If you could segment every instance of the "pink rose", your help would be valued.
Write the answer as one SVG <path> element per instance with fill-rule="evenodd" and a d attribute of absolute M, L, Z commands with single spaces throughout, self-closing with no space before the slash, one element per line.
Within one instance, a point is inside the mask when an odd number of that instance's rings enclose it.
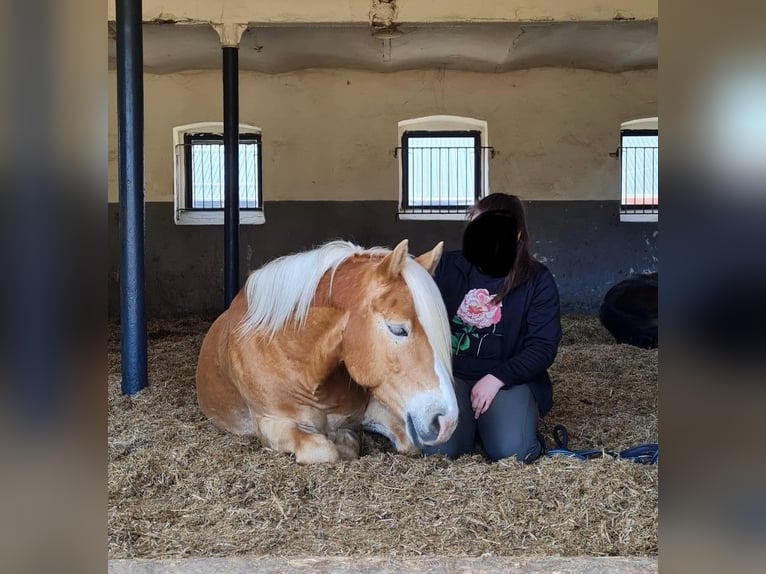
<path fill-rule="evenodd" d="M 485 328 L 497 324 L 501 318 L 501 311 L 502 303 L 495 305 L 490 302 L 493 296 L 485 289 L 473 289 L 466 294 L 457 312 L 458 317 L 465 323 L 480 328 Z"/>

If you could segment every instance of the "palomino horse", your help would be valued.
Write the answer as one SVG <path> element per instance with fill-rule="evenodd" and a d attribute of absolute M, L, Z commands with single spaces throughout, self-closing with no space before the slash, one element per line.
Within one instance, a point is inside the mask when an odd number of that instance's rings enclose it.
<path fill-rule="evenodd" d="M 410 257 L 406 239 L 393 250 L 377 248 L 367 250 L 347 242 L 333 241 L 313 250 L 276 259 L 250 275 L 246 283 L 229 308 L 212 325 L 201 347 L 196 377 L 199 408 L 218 426 L 235 434 L 255 434 L 266 447 L 293 454 L 299 463 L 333 462 L 358 457 L 360 444 L 356 431 L 362 426 L 388 437 L 399 452 L 417 453 L 424 445 L 440 444 L 449 439 L 457 424 L 458 409 L 452 381 L 449 321 L 440 293 L 431 276 L 442 253 L 442 244 L 417 258 Z"/>

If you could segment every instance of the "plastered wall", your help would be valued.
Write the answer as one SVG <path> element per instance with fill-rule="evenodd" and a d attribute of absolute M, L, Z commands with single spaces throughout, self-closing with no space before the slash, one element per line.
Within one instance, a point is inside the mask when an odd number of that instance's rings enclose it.
<path fill-rule="evenodd" d="M 510 0 L 482 0 L 478 2 L 467 2 L 463 0 L 396 0 L 396 22 L 547 21 L 577 21 L 621 19 L 645 20 L 658 17 L 658 0 Z M 279 23 L 318 22 L 331 23 L 368 22 L 373 2 L 369 0 L 209 0 L 200 1 L 178 0 L 144 0 L 142 8 L 144 20 L 162 19 L 179 21 L 248 22 L 281 24 Z M 114 20 L 115 14 L 114 0 L 108 0 L 108 20 Z"/>
<path fill-rule="evenodd" d="M 490 162 L 490 190 L 515 192 L 530 200 L 616 200 L 619 196 L 619 163 L 607 154 L 617 148 L 620 123 L 634 118 L 657 115 L 656 69 L 612 74 L 582 70 L 546 68 L 499 74 L 431 70 L 385 73 L 344 70 L 309 70 L 277 75 L 240 72 L 240 120 L 263 129 L 263 181 L 265 201 L 300 201 L 397 200 L 398 164 L 391 151 L 397 144 L 397 125 L 400 120 L 435 114 L 451 114 L 487 120 L 491 144 L 499 152 Z M 216 70 L 144 76 L 145 108 L 145 194 L 148 202 L 170 202 L 173 198 L 173 126 L 197 122 L 222 120 L 221 74 Z M 115 73 L 109 72 L 109 202 L 117 202 L 116 97 Z"/>

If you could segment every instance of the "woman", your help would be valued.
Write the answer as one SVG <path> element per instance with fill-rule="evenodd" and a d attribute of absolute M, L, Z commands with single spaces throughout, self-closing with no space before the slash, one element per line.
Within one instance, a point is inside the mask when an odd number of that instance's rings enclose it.
<path fill-rule="evenodd" d="M 425 454 L 443 454 L 453 458 L 472 453 L 477 436 L 487 456 L 494 461 L 511 457 L 529 463 L 541 455 L 541 446 L 537 434 L 538 419 L 552 408 L 552 386 L 547 370 L 554 361 L 561 337 L 560 313 L 558 289 L 550 271 L 529 253 L 526 219 L 522 202 L 514 195 L 496 193 L 479 200 L 469 215 L 469 222 L 464 232 L 462 251 L 446 252 L 435 272 L 434 277 L 446 305 L 452 330 L 453 373 L 460 412 L 458 425 L 451 439 L 443 445 L 424 449 Z"/>

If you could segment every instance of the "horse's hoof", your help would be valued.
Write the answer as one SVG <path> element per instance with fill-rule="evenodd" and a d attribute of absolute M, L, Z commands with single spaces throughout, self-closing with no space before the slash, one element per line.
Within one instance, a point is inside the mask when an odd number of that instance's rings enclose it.
<path fill-rule="evenodd" d="M 338 444 L 337 447 L 341 460 L 355 460 L 359 458 L 359 448 L 355 449 L 348 445 Z"/>
<path fill-rule="evenodd" d="M 361 446 L 361 442 L 358 434 L 352 430 L 347 428 L 344 428 L 337 431 L 333 437 L 333 441 L 340 454 L 341 460 L 354 460 L 358 459 Z"/>
<path fill-rule="evenodd" d="M 305 449 L 300 452 L 295 453 L 295 459 L 298 464 L 310 464 L 337 463 L 342 459 L 338 449 L 333 446 L 329 445 L 326 447 L 311 449 Z"/>

